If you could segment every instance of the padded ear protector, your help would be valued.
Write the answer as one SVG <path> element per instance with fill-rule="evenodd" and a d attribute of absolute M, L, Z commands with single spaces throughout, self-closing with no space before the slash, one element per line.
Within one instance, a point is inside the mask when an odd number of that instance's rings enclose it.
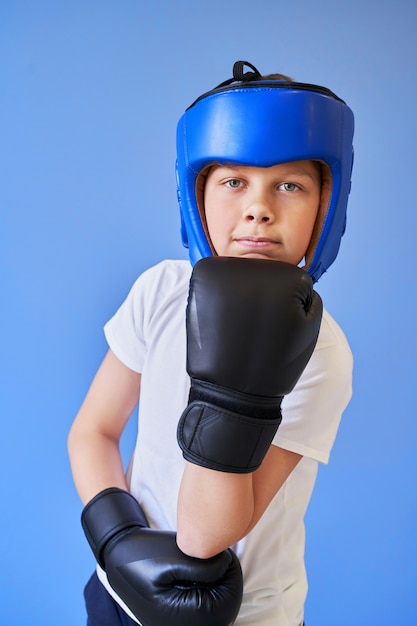
<path fill-rule="evenodd" d="M 347 104 L 325 87 L 279 79 L 263 78 L 254 66 L 244 61 L 239 61 L 234 64 L 233 77 L 198 98 L 185 112 L 179 121 L 177 129 L 177 178 L 182 228 L 182 242 L 188 249 L 192 265 L 202 258 L 213 254 L 204 223 L 204 209 L 202 201 L 205 171 L 213 163 L 267 167 L 286 162 L 301 160 L 315 160 L 321 162 L 322 176 L 321 202 L 312 238 L 307 252 L 305 269 L 316 282 L 336 258 L 346 223 L 346 214 L 353 160 L 353 146 L 354 116 Z M 250 67 L 252 71 L 244 72 L 244 66 Z"/>

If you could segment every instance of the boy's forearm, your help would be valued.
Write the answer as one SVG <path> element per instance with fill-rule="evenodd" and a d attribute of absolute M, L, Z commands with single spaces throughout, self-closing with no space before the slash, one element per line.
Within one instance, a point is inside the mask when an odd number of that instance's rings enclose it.
<path fill-rule="evenodd" d="M 258 522 L 274 497 L 301 459 L 299 454 L 271 445 L 261 465 L 255 472 L 247 474 L 235 474 L 210 470 L 188 463 L 184 472 L 178 500 L 178 545 L 187 554 L 203 558 L 211 556 L 231 546 L 248 534 Z"/>
<path fill-rule="evenodd" d="M 97 493 L 109 487 L 118 487 L 122 489 L 127 489 L 123 466 L 117 442 L 102 435 L 95 433 L 79 435 L 71 432 L 68 442 L 68 447 L 73 477 L 79 495 L 84 505 L 88 503 Z"/>
<path fill-rule="evenodd" d="M 85 504 L 101 491 L 109 487 L 127 488 L 119 448 L 120 436 L 139 398 L 141 376 L 127 367 L 109 350 L 98 370 L 85 399 L 72 425 L 68 439 L 68 448 L 74 480 L 81 499 Z"/>
<path fill-rule="evenodd" d="M 254 508 L 253 479 L 252 474 L 236 474 L 221 472 L 204 468 L 187 462 L 181 483 L 178 500 L 177 541 L 180 548 L 185 553 L 198 558 L 208 558 L 229 547 L 244 537 L 252 519 Z"/>

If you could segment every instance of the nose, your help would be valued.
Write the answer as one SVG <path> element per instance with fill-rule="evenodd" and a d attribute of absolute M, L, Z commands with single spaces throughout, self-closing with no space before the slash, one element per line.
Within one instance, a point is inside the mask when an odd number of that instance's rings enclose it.
<path fill-rule="evenodd" d="M 244 220 L 249 222 L 264 223 L 268 223 L 274 221 L 274 213 L 270 202 L 265 194 L 258 194 L 252 198 L 245 208 L 243 216 Z"/>

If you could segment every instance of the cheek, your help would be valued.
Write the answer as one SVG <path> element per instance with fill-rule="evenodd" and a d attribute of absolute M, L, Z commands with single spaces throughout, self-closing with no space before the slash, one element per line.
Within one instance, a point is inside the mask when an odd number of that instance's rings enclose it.
<path fill-rule="evenodd" d="M 225 212 L 221 210 L 221 207 L 208 204 L 205 209 L 205 225 L 209 240 L 214 252 L 218 254 L 221 253 L 222 244 L 226 228 L 225 229 L 224 220 Z"/>
<path fill-rule="evenodd" d="M 210 202 L 206 204 L 205 215 L 207 227 L 211 236 L 215 234 L 218 236 L 228 228 L 230 220 L 230 211 L 226 210 L 224 204 L 219 201 L 214 200 L 210 200 Z"/>
<path fill-rule="evenodd" d="M 224 226 L 218 219 L 213 219 L 207 222 L 207 228 L 210 240 L 213 248 L 218 254 L 222 252 L 226 238 L 226 230 Z"/>
<path fill-rule="evenodd" d="M 210 208 L 211 207 L 206 205 L 205 210 L 205 220 L 207 229 L 211 237 L 215 233 L 216 229 L 215 227 L 217 221 L 214 214 L 215 212 Z"/>
<path fill-rule="evenodd" d="M 317 210 L 304 212 L 293 222 L 288 231 L 290 234 L 293 246 L 294 254 L 299 257 L 297 264 L 305 254 L 310 243 L 312 237 L 317 214 Z"/>
<path fill-rule="evenodd" d="M 316 218 L 318 212 L 316 211 L 307 215 L 303 219 L 300 224 L 300 231 L 302 235 L 303 240 L 309 243 L 312 236 L 313 231 Z"/>

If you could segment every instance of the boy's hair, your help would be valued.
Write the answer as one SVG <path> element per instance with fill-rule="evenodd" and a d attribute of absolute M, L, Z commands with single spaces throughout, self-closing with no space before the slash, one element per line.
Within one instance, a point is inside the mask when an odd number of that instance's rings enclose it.
<path fill-rule="evenodd" d="M 215 163 L 266 167 L 285 162 L 301 160 L 318 161 L 321 165 L 321 201 L 311 241 L 305 257 L 305 269 L 316 282 L 336 258 L 345 227 L 346 211 L 353 157 L 353 114 L 346 103 L 325 87 L 297 82 L 282 74 L 261 75 L 253 65 L 239 60 L 233 67 L 233 76 L 197 99 L 186 111 L 179 122 L 177 130 L 177 173 L 183 244 L 189 248 L 190 259 L 193 264 L 200 258 L 214 254 L 205 224 L 203 194 L 206 175 L 209 167 Z M 248 66 L 252 71 L 243 71 Z"/>
<path fill-rule="evenodd" d="M 288 82 L 294 82 L 294 80 L 290 77 L 286 75 L 278 73 L 274 74 L 271 74 L 260 76 L 260 80 L 264 81 L 271 80 L 278 80 Z"/>

